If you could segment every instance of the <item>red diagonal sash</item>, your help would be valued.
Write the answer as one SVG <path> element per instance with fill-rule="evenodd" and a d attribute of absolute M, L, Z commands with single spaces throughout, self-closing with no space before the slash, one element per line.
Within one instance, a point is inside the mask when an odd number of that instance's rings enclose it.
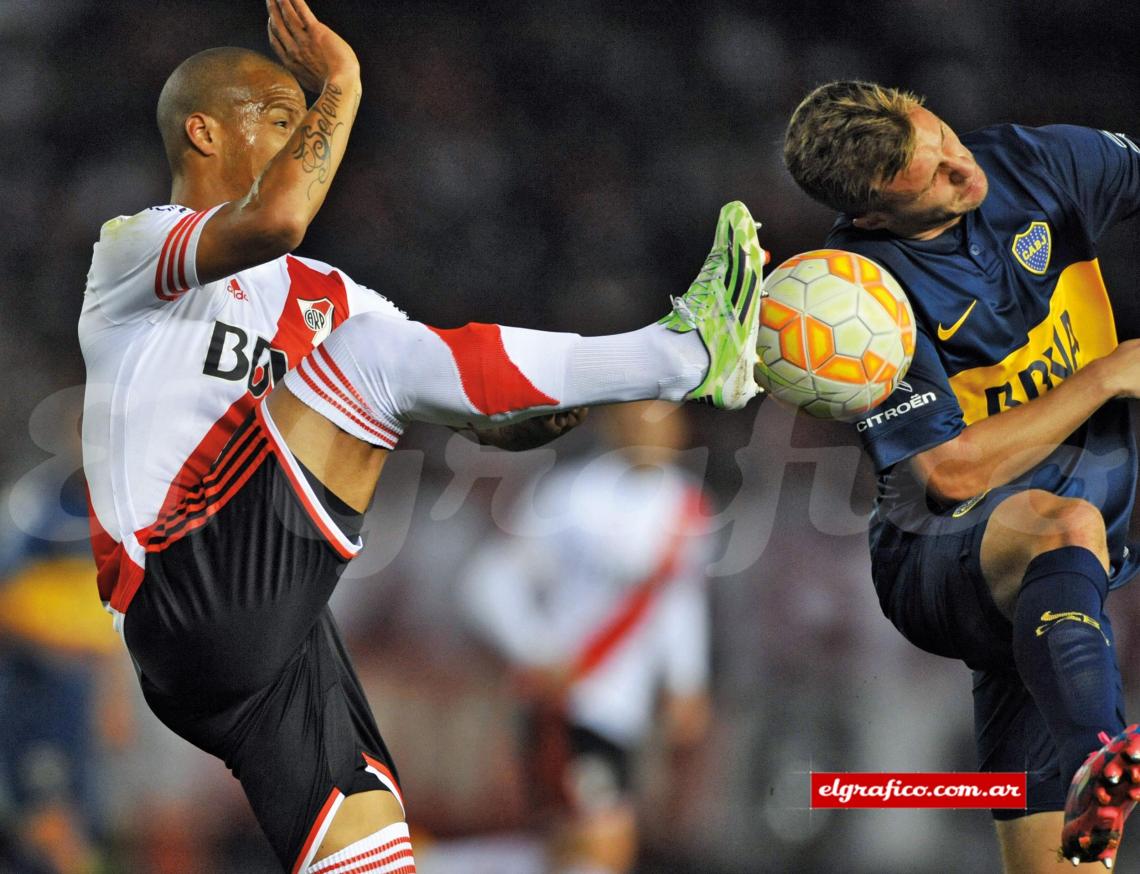
<path fill-rule="evenodd" d="M 689 489 L 683 499 L 681 509 L 672 528 L 665 552 L 649 575 L 629 592 L 616 609 L 585 643 L 571 666 L 571 683 L 583 679 L 599 667 L 638 626 L 647 614 L 661 588 L 676 574 L 681 558 L 685 534 L 704 527 L 703 498 L 698 489 Z"/>

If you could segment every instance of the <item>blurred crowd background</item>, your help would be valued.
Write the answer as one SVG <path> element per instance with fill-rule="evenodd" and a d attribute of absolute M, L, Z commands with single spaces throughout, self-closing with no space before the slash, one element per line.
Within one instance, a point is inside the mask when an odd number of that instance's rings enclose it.
<path fill-rule="evenodd" d="M 471 320 L 594 334 L 632 329 L 658 317 L 700 268 L 721 203 L 741 198 L 763 224 L 760 240 L 779 260 L 820 243 L 832 218 L 795 189 L 780 163 L 783 124 L 806 90 L 832 78 L 864 77 L 916 89 L 959 133 L 995 121 L 1082 123 L 1136 135 L 1140 71 L 1133 59 L 1140 4 L 960 0 L 862 0 L 858 2 L 588 2 L 497 4 L 314 1 L 314 11 L 351 42 L 363 63 L 364 99 L 346 162 L 300 252 L 335 264 L 427 323 L 450 327 Z M 89 858 L 100 872 L 261 872 L 275 869 L 237 787 L 222 766 L 170 735 L 140 704 L 124 649 L 101 614 L 86 554 L 75 432 L 83 369 L 74 333 L 90 251 L 103 220 L 168 201 L 168 179 L 153 114 L 159 88 L 178 61 L 203 48 L 228 44 L 267 50 L 258 0 L 0 0 L 2 246 L 0 256 L 0 411 L 0 871 L 54 871 L 16 860 L 16 835 L 30 831 L 65 858 Z M 716 874 L 817 871 L 996 871 L 996 843 L 985 811 L 808 812 L 807 772 L 814 770 L 970 770 L 973 766 L 969 672 L 908 646 L 879 614 L 869 578 L 864 529 L 873 483 L 850 432 L 762 403 L 734 416 L 693 409 L 691 445 L 679 460 L 705 482 L 717 544 L 707 584 L 711 622 L 711 730 L 680 764 L 654 736 L 639 751 L 635 777 L 641 829 L 638 871 Z M 391 460 L 368 524 L 368 546 L 335 601 L 383 731 L 400 766 L 422 872 L 536 873 L 541 826 L 528 809 L 516 697 L 502 661 L 472 634 L 455 589 L 474 547 L 508 524 L 507 506 L 531 478 L 600 450 L 593 422 L 551 448 L 517 456 L 491 455 L 446 432 L 415 428 Z M 1114 230 L 1100 253 L 1123 336 L 1140 336 L 1135 267 L 1140 225 Z M 1133 715 L 1140 706 L 1140 590 L 1122 589 L 1111 600 Z M 54 737 L 23 744 L 47 723 L 65 726 Z M 1140 859 L 1135 835 L 1120 860 Z"/>

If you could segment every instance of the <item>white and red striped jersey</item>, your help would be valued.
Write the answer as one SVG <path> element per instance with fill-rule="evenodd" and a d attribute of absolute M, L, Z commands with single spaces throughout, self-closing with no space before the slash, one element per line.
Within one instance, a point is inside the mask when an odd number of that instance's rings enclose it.
<path fill-rule="evenodd" d="M 112 612 L 121 615 L 142 578 L 149 532 L 159 523 L 169 527 L 171 513 L 186 512 L 185 492 L 199 483 L 235 429 L 275 384 L 346 318 L 368 310 L 406 318 L 391 302 L 326 264 L 288 255 L 204 285 L 197 280 L 196 251 L 202 230 L 218 207 L 196 212 L 180 205 L 165 205 L 106 222 L 95 245 L 79 325 L 79 338 L 88 374 L 82 428 L 84 468 L 88 484 L 100 596 Z"/>
<path fill-rule="evenodd" d="M 696 483 L 676 467 L 636 467 L 621 452 L 611 452 L 545 476 L 527 500 L 514 508 L 508 528 L 513 533 L 490 539 L 473 555 L 461 584 L 465 605 L 477 631 L 514 665 L 521 667 L 569 667 L 572 680 L 566 704 L 569 719 L 625 747 L 639 742 L 650 729 L 657 690 L 685 696 L 705 691 L 709 676 L 709 622 L 705 574 L 711 548 L 702 496 Z"/>

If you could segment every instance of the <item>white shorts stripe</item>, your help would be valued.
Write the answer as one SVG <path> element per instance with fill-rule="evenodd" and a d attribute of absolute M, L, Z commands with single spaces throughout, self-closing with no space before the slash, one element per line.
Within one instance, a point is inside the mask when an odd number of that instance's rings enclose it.
<path fill-rule="evenodd" d="M 373 774 L 386 787 L 399 803 L 401 807 L 402 812 L 406 817 L 406 811 L 400 790 L 392 779 L 373 766 L 368 764 L 365 769 L 368 773 Z"/>
<path fill-rule="evenodd" d="M 354 555 L 364 547 L 360 536 L 351 541 L 327 512 L 313 490 L 307 478 L 282 437 L 271 417 L 267 406 L 262 404 L 258 409 L 270 437 L 279 449 L 277 456 L 289 466 L 298 487 L 304 491 L 311 512 L 317 515 L 327 534 L 335 539 L 344 552 Z"/>

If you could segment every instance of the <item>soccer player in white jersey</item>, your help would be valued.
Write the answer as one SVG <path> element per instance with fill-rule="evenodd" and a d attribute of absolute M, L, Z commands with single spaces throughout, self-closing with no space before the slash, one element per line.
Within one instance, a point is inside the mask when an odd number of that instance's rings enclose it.
<path fill-rule="evenodd" d="M 268 0 L 269 40 L 283 66 L 245 49 L 215 49 L 193 56 L 171 73 L 158 101 L 158 122 L 173 175 L 171 203 L 107 222 L 95 247 L 78 330 L 88 375 L 83 424 L 84 456 L 101 596 L 121 628 L 149 706 L 174 732 L 223 760 L 239 780 L 264 831 L 286 870 L 333 874 L 361 869 L 404 874 L 415 871 L 399 781 L 326 605 L 344 564 L 361 548 L 358 529 L 387 455 L 410 420 L 473 428 L 483 441 L 514 448 L 536 445 L 576 423 L 580 407 L 652 398 L 706 400 L 724 408 L 741 408 L 757 390 L 752 374 L 763 256 L 748 211 L 739 202 L 722 209 L 713 250 L 696 280 L 661 322 L 628 334 L 591 338 L 482 325 L 440 331 L 406 319 L 391 303 L 324 263 L 290 256 L 321 206 L 343 155 L 361 98 L 359 63 L 347 43 L 315 18 L 303 0 Z M 300 85 L 319 96 L 307 109 Z"/>
<path fill-rule="evenodd" d="M 676 465 L 676 456 L 689 436 L 684 410 L 653 402 L 607 407 L 601 422 L 606 438 L 601 450 L 542 478 L 536 496 L 515 508 L 509 535 L 487 539 L 469 563 L 461 588 L 474 626 L 514 670 L 529 722 L 529 748 L 548 759 L 531 768 L 532 804 L 554 821 L 549 871 L 625 874 L 635 867 L 638 843 L 632 773 L 639 750 L 648 739 L 659 708 L 663 719 L 663 737 L 674 752 L 693 748 L 708 725 L 709 621 L 704 572 L 712 551 L 699 482 Z"/>

